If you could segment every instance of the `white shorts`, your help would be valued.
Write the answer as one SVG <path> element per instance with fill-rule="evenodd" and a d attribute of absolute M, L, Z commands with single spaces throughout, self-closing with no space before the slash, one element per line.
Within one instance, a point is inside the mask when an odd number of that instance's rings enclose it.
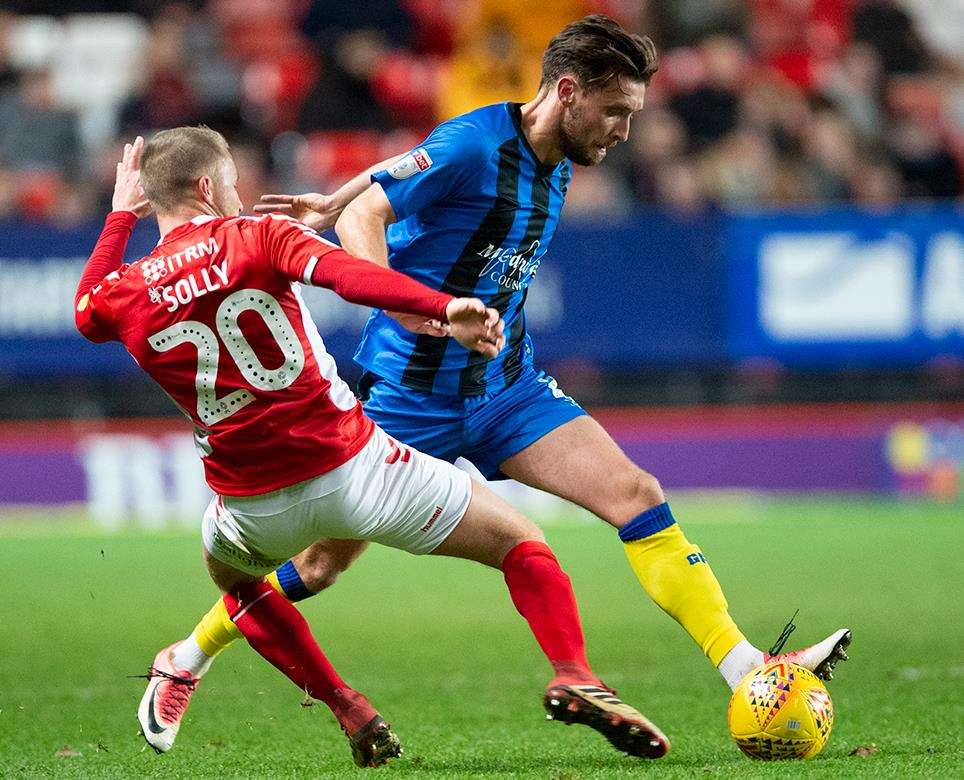
<path fill-rule="evenodd" d="M 250 574 L 264 575 L 321 538 L 363 539 L 418 554 L 429 553 L 445 540 L 465 514 L 472 492 L 471 477 L 457 467 L 394 441 L 377 426 L 372 439 L 355 457 L 332 471 L 271 493 L 243 497 L 215 496 L 204 514 L 202 532 L 206 551 L 223 563 Z"/>

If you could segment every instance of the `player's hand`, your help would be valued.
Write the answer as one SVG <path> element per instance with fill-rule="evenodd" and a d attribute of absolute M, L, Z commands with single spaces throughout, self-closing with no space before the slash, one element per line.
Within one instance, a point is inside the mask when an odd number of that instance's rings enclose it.
<path fill-rule="evenodd" d="M 476 298 L 455 298 L 447 306 L 446 313 L 449 323 L 449 334 L 463 346 L 490 358 L 496 357 L 505 345 L 504 323 L 496 309 L 486 307 L 482 301 Z"/>
<path fill-rule="evenodd" d="M 253 210 L 257 213 L 267 213 L 271 212 L 284 214 L 293 218 L 320 232 L 330 229 L 334 226 L 343 209 L 341 205 L 337 204 L 333 196 L 319 193 L 306 193 L 301 195 L 269 194 L 262 195 L 259 203 L 254 205 Z"/>
<path fill-rule="evenodd" d="M 122 161 L 117 164 L 115 185 L 112 202 L 112 210 L 117 211 L 132 211 L 139 219 L 151 212 L 151 206 L 141 186 L 140 179 L 140 163 L 144 142 L 143 136 L 138 136 L 132 144 L 125 144 Z"/>
<path fill-rule="evenodd" d="M 398 322 L 402 327 L 411 332 L 418 334 L 428 335 L 438 337 L 446 337 L 450 335 L 449 325 L 438 320 L 426 320 L 423 316 L 396 312 L 386 312 L 386 314 Z"/>

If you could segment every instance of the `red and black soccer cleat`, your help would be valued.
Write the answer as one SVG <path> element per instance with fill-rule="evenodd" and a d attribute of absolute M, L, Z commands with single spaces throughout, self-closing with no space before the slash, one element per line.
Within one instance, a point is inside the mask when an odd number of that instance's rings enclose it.
<path fill-rule="evenodd" d="M 663 757 L 669 751 L 669 741 L 659 728 L 634 708 L 620 700 L 613 690 L 598 685 L 586 684 L 567 684 L 554 682 L 547 688 L 543 701 L 547 714 L 547 719 L 561 721 L 568 725 L 575 723 L 589 726 L 605 736 L 615 748 L 631 756 L 654 759 Z"/>

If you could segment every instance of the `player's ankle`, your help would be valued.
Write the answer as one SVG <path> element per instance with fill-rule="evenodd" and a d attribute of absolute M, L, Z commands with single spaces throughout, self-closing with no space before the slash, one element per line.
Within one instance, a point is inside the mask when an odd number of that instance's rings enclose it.
<path fill-rule="evenodd" d="M 735 689 L 744 676 L 755 667 L 763 663 L 765 655 L 745 639 L 737 643 L 720 662 L 717 668 L 731 689 Z"/>
<path fill-rule="evenodd" d="M 568 661 L 552 662 L 552 664 L 555 674 L 551 684 L 599 684 L 599 681 L 590 668 L 578 662 Z"/>
<path fill-rule="evenodd" d="M 205 654 L 198 644 L 193 634 L 176 646 L 171 654 L 172 665 L 179 670 L 189 672 L 194 678 L 200 678 L 207 672 L 213 662 L 213 658 Z"/>
<path fill-rule="evenodd" d="M 363 694 L 350 688 L 335 689 L 329 706 L 344 731 L 350 735 L 354 733 L 367 724 L 378 713 Z"/>

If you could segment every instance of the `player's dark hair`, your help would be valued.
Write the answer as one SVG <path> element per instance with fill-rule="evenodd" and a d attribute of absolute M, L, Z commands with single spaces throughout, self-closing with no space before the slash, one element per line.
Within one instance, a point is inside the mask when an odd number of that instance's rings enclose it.
<path fill-rule="evenodd" d="M 155 209 L 162 211 L 173 209 L 185 199 L 190 197 L 199 178 L 206 175 L 217 178 L 220 161 L 230 157 L 229 145 L 223 135 L 203 125 L 193 127 L 178 127 L 158 132 L 145 145 L 141 159 L 141 183 L 145 193 Z"/>
<path fill-rule="evenodd" d="M 551 84 L 565 74 L 573 74 L 583 88 L 591 91 L 604 88 L 611 80 L 626 77 L 648 84 L 652 76 L 658 69 L 659 59 L 654 43 L 650 38 L 627 32 L 614 20 L 602 14 L 594 14 L 570 23 L 551 40 L 543 55 L 541 85 Z"/>

